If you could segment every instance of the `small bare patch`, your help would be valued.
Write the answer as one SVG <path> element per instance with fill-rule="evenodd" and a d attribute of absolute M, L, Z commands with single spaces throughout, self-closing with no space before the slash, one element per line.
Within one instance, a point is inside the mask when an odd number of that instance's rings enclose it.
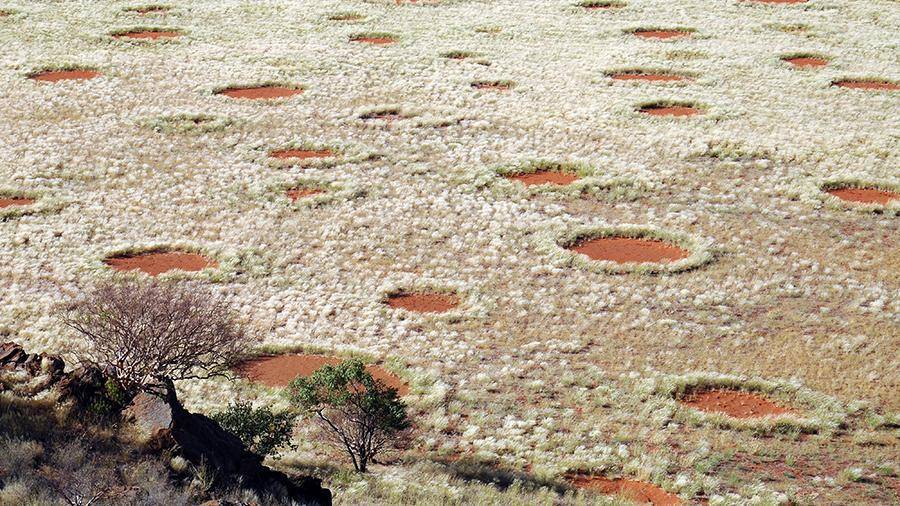
<path fill-rule="evenodd" d="M 694 107 L 682 105 L 651 105 L 649 106 L 641 107 L 639 112 L 654 116 L 660 116 L 681 117 L 697 115 L 701 113 L 700 109 Z"/>
<path fill-rule="evenodd" d="M 571 173 L 561 171 L 541 170 L 530 173 L 526 173 L 512 174 L 505 176 L 507 179 L 514 180 L 521 182 L 526 186 L 540 185 L 544 184 L 559 185 L 567 185 L 580 179 L 578 175 Z"/>
<path fill-rule="evenodd" d="M 146 6 L 129 8 L 125 9 L 126 11 L 142 15 L 164 14 L 170 11 L 170 7 L 162 5 L 153 5 L 149 6 Z"/>
<path fill-rule="evenodd" d="M 458 296 L 452 294 L 429 292 L 406 292 L 389 295 L 386 302 L 391 307 L 405 309 L 409 311 L 424 313 L 442 313 L 453 309 L 460 304 L 460 300 Z"/>
<path fill-rule="evenodd" d="M 317 188 L 296 188 L 290 189 L 285 192 L 286 196 L 293 202 L 295 202 L 299 199 L 315 195 L 324 193 L 324 190 Z"/>
<path fill-rule="evenodd" d="M 689 257 L 690 252 L 671 244 L 658 240 L 640 238 L 618 237 L 602 237 L 582 241 L 568 247 L 569 250 L 585 255 L 594 260 L 605 260 L 620 263 L 669 263 Z"/>
<path fill-rule="evenodd" d="M 52 82 L 56 82 L 66 80 L 84 80 L 93 79 L 101 75 L 99 72 L 91 70 L 81 69 L 73 69 L 71 70 L 50 70 L 44 71 L 31 75 L 30 78 L 37 81 Z"/>
<path fill-rule="evenodd" d="M 882 205 L 887 205 L 890 201 L 900 199 L 900 194 L 891 191 L 874 188 L 863 188 L 848 187 L 844 188 L 835 188 L 826 190 L 826 192 L 842 200 L 850 202 L 870 204 L 875 203 Z"/>
<path fill-rule="evenodd" d="M 199 254 L 174 251 L 160 251 L 128 255 L 114 256 L 106 259 L 105 263 L 115 270 L 120 271 L 130 271 L 137 270 L 153 276 L 173 270 L 192 271 L 199 271 L 209 267 L 218 267 L 218 262 Z"/>
<path fill-rule="evenodd" d="M 344 22 L 355 21 L 359 21 L 365 18 L 365 16 L 361 14 L 357 13 L 338 13 L 332 15 L 328 17 L 329 20 L 334 21 L 340 21 Z"/>
<path fill-rule="evenodd" d="M 362 114 L 359 119 L 368 120 L 382 120 L 390 122 L 400 120 L 404 118 L 402 114 L 397 110 L 386 110 L 382 111 L 376 111 L 368 113 Z"/>
<path fill-rule="evenodd" d="M 602 10 L 620 8 L 625 5 L 621 2 L 605 0 L 595 0 L 593 1 L 586 1 L 579 4 L 579 6 L 587 10 Z"/>
<path fill-rule="evenodd" d="M 217 92 L 216 94 L 224 95 L 232 98 L 243 99 L 271 99 L 284 98 L 300 94 L 304 91 L 300 88 L 296 88 L 271 85 L 273 86 L 243 87 L 238 87 L 228 88 Z"/>
<path fill-rule="evenodd" d="M 33 204 L 35 201 L 35 199 L 23 197 L 0 197 L 0 208 L 12 207 L 21 206 L 27 206 Z"/>
<path fill-rule="evenodd" d="M 694 392 L 680 399 L 680 403 L 701 411 L 713 413 L 721 413 L 736 418 L 755 418 L 793 413 L 791 409 L 782 407 L 757 394 L 737 390 L 721 389 L 713 389 Z"/>
<path fill-rule="evenodd" d="M 236 367 L 235 371 L 241 376 L 252 381 L 261 383 L 271 387 L 284 387 L 299 376 L 308 377 L 325 365 L 335 365 L 341 363 L 341 359 L 337 357 L 301 354 L 289 354 L 256 358 L 244 362 Z M 390 388 L 396 389 L 399 395 L 406 395 L 409 391 L 409 387 L 402 379 L 377 365 L 369 365 L 365 368 L 374 378 Z"/>
<path fill-rule="evenodd" d="M 622 479 L 610 479 L 600 476 L 580 474 L 567 475 L 567 481 L 576 488 L 590 490 L 604 494 L 612 494 L 617 495 L 640 504 L 650 504 L 654 506 L 675 506 L 683 503 L 676 495 L 667 492 L 658 486 L 648 483 L 639 481 Z"/>
<path fill-rule="evenodd" d="M 514 86 L 512 82 L 506 81 L 476 81 L 471 84 L 473 88 L 482 90 L 505 91 L 510 90 Z"/>
<path fill-rule="evenodd" d="M 646 72 L 622 72 L 613 74 L 610 77 L 614 80 L 633 81 L 633 80 L 653 82 L 665 82 L 682 81 L 687 79 L 685 77 L 673 74 L 654 73 Z"/>
<path fill-rule="evenodd" d="M 871 80 L 842 80 L 834 82 L 832 85 L 845 88 L 869 90 L 900 90 L 900 85 L 889 81 Z"/>
<path fill-rule="evenodd" d="M 334 152 L 329 149 L 312 150 L 306 149 L 285 149 L 281 150 L 277 150 L 270 152 L 270 156 L 279 159 L 310 159 L 331 157 L 334 156 Z"/>
<path fill-rule="evenodd" d="M 355 42 L 366 43 L 376 45 L 388 45 L 396 43 L 398 39 L 392 35 L 384 34 L 361 34 L 357 35 L 351 36 L 350 41 Z"/>
<path fill-rule="evenodd" d="M 137 30 L 135 31 L 130 31 L 116 34 L 112 36 L 117 39 L 136 39 L 146 40 L 173 39 L 181 36 L 180 32 L 172 30 Z"/>
<path fill-rule="evenodd" d="M 646 39 L 660 39 L 665 40 L 670 39 L 691 37 L 691 32 L 686 30 L 638 30 L 633 32 L 634 35 Z"/>
<path fill-rule="evenodd" d="M 748 0 L 755 3 L 778 4 L 793 4 L 804 3 L 809 0 Z"/>
<path fill-rule="evenodd" d="M 819 68 L 827 65 L 828 61 L 822 58 L 808 56 L 810 57 L 800 57 L 784 58 L 783 61 L 787 62 L 796 67 L 803 68 Z"/>

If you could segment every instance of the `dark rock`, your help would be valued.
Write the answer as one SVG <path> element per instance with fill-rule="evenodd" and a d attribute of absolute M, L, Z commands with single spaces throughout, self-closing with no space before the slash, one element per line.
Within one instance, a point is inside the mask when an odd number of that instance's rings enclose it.
<path fill-rule="evenodd" d="M 330 490 L 322 487 L 321 480 L 311 477 L 292 479 L 283 473 L 270 469 L 262 464 L 263 458 L 247 449 L 239 438 L 225 430 L 215 421 L 201 414 L 191 413 L 184 409 L 175 395 L 173 386 L 169 383 L 165 400 L 145 394 L 138 395 L 124 413 L 146 433 L 156 437 L 158 441 L 169 440 L 175 445 L 174 451 L 196 466 L 204 465 L 212 469 L 220 483 L 230 485 L 239 483 L 241 488 L 252 490 L 262 497 L 269 497 L 281 503 L 290 503 L 315 506 L 333 504 Z"/>

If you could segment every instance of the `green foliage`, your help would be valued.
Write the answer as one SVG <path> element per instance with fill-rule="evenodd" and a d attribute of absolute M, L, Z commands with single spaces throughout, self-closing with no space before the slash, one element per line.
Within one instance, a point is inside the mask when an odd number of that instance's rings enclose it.
<path fill-rule="evenodd" d="M 101 391 L 93 398 L 87 408 L 89 412 L 103 418 L 111 418 L 118 415 L 127 405 L 131 400 L 132 396 L 127 393 L 117 382 L 112 379 L 107 379 Z"/>
<path fill-rule="evenodd" d="M 213 415 L 212 419 L 218 423 L 225 429 L 240 439 L 248 449 L 262 456 L 278 457 L 280 448 L 293 446 L 290 443 L 294 421 L 294 415 L 288 412 L 274 413 L 267 405 L 256 409 L 248 402 L 239 401 L 230 405 L 226 410 Z"/>
<path fill-rule="evenodd" d="M 288 394 L 291 403 L 315 417 L 332 445 L 348 453 L 356 469 L 364 473 L 368 463 L 384 450 L 399 446 L 406 438 L 411 424 L 406 412 L 406 405 L 399 399 L 397 391 L 374 379 L 359 359 L 351 359 L 333 366 L 324 366 L 308 378 L 298 377 L 289 385 Z"/>

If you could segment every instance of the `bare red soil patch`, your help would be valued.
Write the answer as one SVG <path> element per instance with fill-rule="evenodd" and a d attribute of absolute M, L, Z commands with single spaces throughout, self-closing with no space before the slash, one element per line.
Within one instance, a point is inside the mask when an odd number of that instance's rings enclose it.
<path fill-rule="evenodd" d="M 634 80 L 657 82 L 662 82 L 681 81 L 686 79 L 685 77 L 669 74 L 644 73 L 638 72 L 625 72 L 612 75 L 611 78 L 614 80 L 623 80 L 627 81 Z"/>
<path fill-rule="evenodd" d="M 30 76 L 31 79 L 39 81 L 54 82 L 65 80 L 84 80 L 96 78 L 101 75 L 99 72 L 90 70 L 48 70 Z"/>
<path fill-rule="evenodd" d="M 440 313 L 448 311 L 457 307 L 460 303 L 460 299 L 456 295 L 440 293 L 416 292 L 402 293 L 390 295 L 387 299 L 387 304 L 391 307 L 404 309 L 415 312 L 434 313 Z"/>
<path fill-rule="evenodd" d="M 606 260 L 618 263 L 643 263 L 647 262 L 662 263 L 668 263 L 689 257 L 690 252 L 668 243 L 657 240 L 638 238 L 616 237 L 602 237 L 579 242 L 567 249 L 585 255 L 594 260 Z"/>
<path fill-rule="evenodd" d="M 180 37 L 181 33 L 176 31 L 154 30 L 141 30 L 137 31 L 133 31 L 114 35 L 114 38 L 141 39 L 157 40 L 158 39 L 170 39 Z"/>
<path fill-rule="evenodd" d="M 571 475 L 567 477 L 570 484 L 577 488 L 590 490 L 605 494 L 615 494 L 640 504 L 650 504 L 654 506 L 673 506 L 682 504 L 681 500 L 675 495 L 667 492 L 658 486 L 648 483 L 639 481 L 622 479 L 608 479 L 602 476 L 584 475 Z"/>
<path fill-rule="evenodd" d="M 397 39 L 391 37 L 377 36 L 362 36 L 351 38 L 351 41 L 356 42 L 366 43 L 376 45 L 387 45 L 395 43 Z"/>
<path fill-rule="evenodd" d="M 652 106 L 648 106 L 640 108 L 640 112 L 654 116 L 669 116 L 680 117 L 697 115 L 701 113 L 700 109 L 688 106 L 680 106 L 676 105 L 672 106 L 656 105 Z"/>
<path fill-rule="evenodd" d="M 669 39 L 685 37 L 689 37 L 692 32 L 681 30 L 640 30 L 633 32 L 634 35 L 642 38 L 653 39 Z"/>
<path fill-rule="evenodd" d="M 774 416 L 794 412 L 790 409 L 782 407 L 757 394 L 737 390 L 721 389 L 712 389 L 692 393 L 678 401 L 683 404 L 704 412 L 722 413 L 735 418 L 755 418 L 767 416 Z"/>
<path fill-rule="evenodd" d="M 750 0 L 750 1 L 758 3 L 781 4 L 791 4 L 804 3 L 809 0 Z"/>
<path fill-rule="evenodd" d="M 105 263 L 117 271 L 130 271 L 137 270 L 153 276 L 172 270 L 193 271 L 199 271 L 209 267 L 219 266 L 217 262 L 196 253 L 176 252 L 154 252 L 111 257 L 106 259 Z"/>
<path fill-rule="evenodd" d="M 900 85 L 891 82 L 871 80 L 841 80 L 833 83 L 835 86 L 854 89 L 877 90 L 900 90 Z"/>
<path fill-rule="evenodd" d="M 282 150 L 277 150 L 270 152 L 270 156 L 279 159 L 301 159 L 322 158 L 334 156 L 334 153 L 328 149 L 315 150 L 297 149 L 286 149 Z"/>
<path fill-rule="evenodd" d="M 282 98 L 300 94 L 304 91 L 299 88 L 292 88 L 280 86 L 259 86 L 257 87 L 243 87 L 229 88 L 216 93 L 233 98 L 244 99 L 271 99 Z"/>
<path fill-rule="evenodd" d="M 846 201 L 862 203 L 875 203 L 883 205 L 887 204 L 892 200 L 900 199 L 900 194 L 890 191 L 871 188 L 851 188 L 839 188 L 826 190 L 827 193 Z"/>
<path fill-rule="evenodd" d="M 285 387 L 298 376 L 308 377 L 325 365 L 335 365 L 343 361 L 337 357 L 303 354 L 288 354 L 255 358 L 238 365 L 234 370 L 240 375 L 252 381 L 259 382 L 271 387 Z M 369 365 L 365 368 L 375 379 L 380 381 L 388 387 L 396 389 L 399 395 L 406 395 L 409 391 L 408 385 L 400 378 L 379 366 L 375 365 Z"/>
<path fill-rule="evenodd" d="M 531 173 L 512 174 L 504 177 L 508 179 L 520 181 L 526 186 L 546 184 L 561 185 L 567 185 L 581 178 L 580 176 L 571 173 L 559 171 L 540 170 Z"/>
<path fill-rule="evenodd" d="M 0 197 L 0 208 L 10 207 L 17 206 L 25 206 L 33 204 L 35 201 L 35 199 L 22 197 Z"/>
<path fill-rule="evenodd" d="M 310 196 L 319 194 L 324 193 L 324 190 L 315 188 L 298 188 L 294 189 L 290 189 L 285 192 L 286 196 L 293 202 L 297 201 L 299 199 Z"/>
<path fill-rule="evenodd" d="M 823 67 L 827 65 L 828 61 L 824 59 L 815 57 L 797 57 L 793 58 L 786 58 L 783 60 L 797 67 L 806 68 L 814 68 Z"/>

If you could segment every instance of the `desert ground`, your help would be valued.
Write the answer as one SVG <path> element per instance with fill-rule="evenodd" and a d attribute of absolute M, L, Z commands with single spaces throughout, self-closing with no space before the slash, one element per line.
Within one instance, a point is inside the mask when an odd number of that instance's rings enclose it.
<path fill-rule="evenodd" d="M 77 353 L 84 345 L 62 326 L 54 309 L 67 297 L 112 276 L 198 281 L 227 297 L 262 339 L 253 355 L 291 354 L 364 358 L 380 376 L 402 388 L 417 428 L 413 447 L 360 477 L 296 430 L 297 447 L 272 465 L 322 475 L 339 504 L 810 504 L 897 504 L 900 500 L 900 220 L 900 68 L 897 57 L 900 10 L 893 0 L 619 0 L 579 4 L 577 0 L 173 0 L 161 2 L 13 0 L 0 2 L 0 119 L 0 334 L 41 352 Z M 260 381 L 263 357 L 225 378 L 177 385 L 187 407 L 213 412 L 235 399 L 283 405 L 278 381 Z"/>

